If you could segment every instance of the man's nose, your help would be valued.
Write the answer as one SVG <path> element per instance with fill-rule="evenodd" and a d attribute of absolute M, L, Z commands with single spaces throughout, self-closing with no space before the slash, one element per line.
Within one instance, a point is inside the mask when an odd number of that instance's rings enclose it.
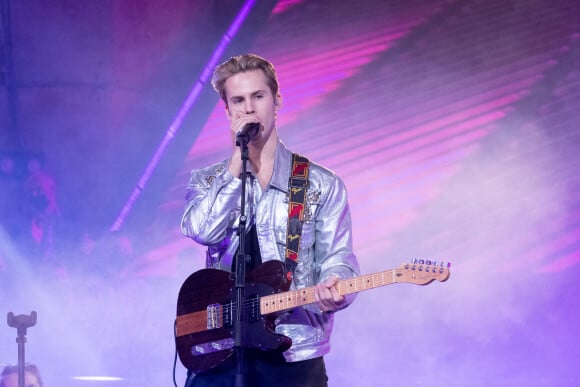
<path fill-rule="evenodd" d="M 255 113 L 255 109 L 253 103 L 251 101 L 247 101 L 245 105 L 245 110 L 246 114 L 253 114 Z"/>

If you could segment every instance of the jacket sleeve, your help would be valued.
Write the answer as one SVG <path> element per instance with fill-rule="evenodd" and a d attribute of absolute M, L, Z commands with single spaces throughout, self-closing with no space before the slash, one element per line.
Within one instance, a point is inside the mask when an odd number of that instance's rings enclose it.
<path fill-rule="evenodd" d="M 316 227 L 315 258 L 320 272 L 317 282 L 321 282 L 335 275 L 341 279 L 351 278 L 360 274 L 360 268 L 352 247 L 352 225 L 346 187 L 343 182 L 338 176 L 333 174 L 330 183 L 328 193 L 322 199 L 316 219 L 315 229 Z M 355 294 L 347 295 L 347 305 L 354 300 Z"/>
<path fill-rule="evenodd" d="M 241 180 L 237 179 L 230 174 L 224 162 L 207 168 L 192 171 L 186 190 L 186 206 L 181 222 L 181 232 L 202 245 L 212 245 L 221 242 L 231 234 L 234 224 L 237 220 L 235 213 L 238 208 L 241 189 Z"/>

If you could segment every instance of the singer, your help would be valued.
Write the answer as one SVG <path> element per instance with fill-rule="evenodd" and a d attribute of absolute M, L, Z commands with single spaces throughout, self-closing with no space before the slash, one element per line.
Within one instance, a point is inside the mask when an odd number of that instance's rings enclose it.
<path fill-rule="evenodd" d="M 230 157 L 213 165 L 192 171 L 186 192 L 186 207 L 180 224 L 184 235 L 207 247 L 207 267 L 232 272 L 240 240 L 236 232 L 240 213 L 242 160 L 239 138 L 246 138 L 248 146 L 248 177 L 246 187 L 247 234 L 243 236 L 251 258 L 247 265 L 247 273 L 276 261 L 283 263 L 291 290 L 313 287 L 315 302 L 282 312 L 273 321 L 275 332 L 291 339 L 291 345 L 282 351 L 248 348 L 243 357 L 245 386 L 318 387 L 329 385 L 323 357 L 330 352 L 330 339 L 335 313 L 347 307 L 354 300 L 354 295 L 341 296 L 336 287 L 337 281 L 359 275 L 359 266 L 352 248 L 351 220 L 346 188 L 342 180 L 330 170 L 305 158 L 296 157 L 279 138 L 276 122 L 282 107 L 282 99 L 276 72 L 272 63 L 257 55 L 247 54 L 231 58 L 215 68 L 212 84 L 224 103 L 232 139 Z M 236 357 L 230 357 L 213 368 L 196 373 L 189 371 L 186 386 L 234 386 L 236 381 Z M 294 197 L 301 187 L 305 187 L 304 197 Z"/>

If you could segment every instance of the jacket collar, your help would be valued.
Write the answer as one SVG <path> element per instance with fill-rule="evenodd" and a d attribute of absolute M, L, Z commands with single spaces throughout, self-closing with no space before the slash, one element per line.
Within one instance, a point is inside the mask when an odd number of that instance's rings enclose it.
<path fill-rule="evenodd" d="M 273 174 L 270 184 L 271 186 L 285 192 L 288 192 L 288 183 L 291 171 L 292 153 L 285 145 L 281 140 L 279 140 L 276 149 Z"/>

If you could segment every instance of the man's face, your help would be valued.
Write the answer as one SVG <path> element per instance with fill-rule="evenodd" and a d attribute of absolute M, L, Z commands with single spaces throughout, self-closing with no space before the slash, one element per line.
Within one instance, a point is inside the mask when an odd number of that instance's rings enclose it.
<path fill-rule="evenodd" d="M 262 126 L 260 133 L 257 137 L 261 137 L 264 140 L 270 136 L 275 127 L 276 112 L 280 105 L 280 98 L 273 95 L 267 83 L 265 74 L 260 70 L 253 70 L 247 72 L 239 73 L 227 79 L 224 85 L 227 104 L 226 106 L 228 118 L 233 121 L 239 120 L 243 117 L 253 116 Z"/>
<path fill-rule="evenodd" d="M 2 379 L 2 387 L 19 387 L 18 380 L 18 373 L 12 373 L 5 375 Z M 37 380 L 36 376 L 28 372 L 25 372 L 25 387 L 39 387 L 40 385 L 38 380 Z"/>

